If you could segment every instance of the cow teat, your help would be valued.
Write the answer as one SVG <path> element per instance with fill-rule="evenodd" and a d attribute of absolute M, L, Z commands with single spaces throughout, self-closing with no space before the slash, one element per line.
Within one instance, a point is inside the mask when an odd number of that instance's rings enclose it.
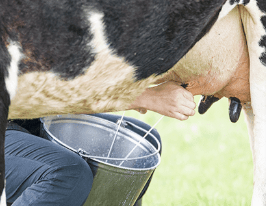
<path fill-rule="evenodd" d="M 239 99 L 235 97 L 230 97 L 229 100 L 230 100 L 229 111 L 229 115 L 230 121 L 234 123 L 237 122 L 240 116 L 241 111 L 242 107 L 241 103 Z M 208 96 L 204 96 L 203 94 L 198 107 L 198 112 L 201 114 L 203 114 L 210 108 L 212 104 L 221 99 L 212 95 Z"/>
<path fill-rule="evenodd" d="M 198 107 L 198 111 L 200 114 L 204 114 L 211 106 L 213 103 L 219 100 L 219 98 L 215 97 L 211 95 L 212 96 L 206 96 L 202 95 L 202 97 L 200 101 L 200 103 Z"/>
<path fill-rule="evenodd" d="M 234 123 L 238 121 L 241 111 L 242 107 L 241 103 L 239 99 L 235 97 L 228 98 L 230 99 L 229 114 L 229 115 L 231 122 L 233 122 Z"/>

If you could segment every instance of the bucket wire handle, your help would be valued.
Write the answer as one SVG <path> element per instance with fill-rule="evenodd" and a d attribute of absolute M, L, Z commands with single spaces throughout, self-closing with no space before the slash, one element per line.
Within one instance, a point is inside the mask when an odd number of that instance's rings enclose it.
<path fill-rule="evenodd" d="M 141 141 L 147 137 L 150 133 L 162 119 L 164 116 L 161 116 L 161 117 L 151 128 L 141 139 L 141 140 L 137 142 L 137 143 L 134 147 L 127 155 L 124 159 L 127 159 L 137 147 L 138 146 L 139 146 Z M 118 165 L 121 166 L 124 162 L 125 160 L 124 160 Z"/>
<path fill-rule="evenodd" d="M 119 122 L 119 124 L 117 128 L 116 132 L 114 136 L 113 141 L 110 148 L 109 152 L 107 156 L 107 158 L 109 158 L 112 150 L 113 148 L 113 146 L 117 136 L 119 130 L 124 116 L 125 115 L 125 111 L 124 111 Z"/>
<path fill-rule="evenodd" d="M 124 123 L 127 123 L 125 124 L 133 127 L 141 131 L 145 134 L 149 132 L 145 129 L 129 121 L 124 121 Z M 161 146 L 160 147 L 160 143 L 154 135 L 150 132 L 149 135 L 153 136 L 152 137 L 156 142 L 157 146 L 157 150 L 159 151 Z"/>

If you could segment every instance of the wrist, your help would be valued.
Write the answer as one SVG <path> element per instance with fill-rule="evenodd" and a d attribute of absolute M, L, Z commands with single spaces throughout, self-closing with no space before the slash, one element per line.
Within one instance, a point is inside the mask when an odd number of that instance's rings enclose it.
<path fill-rule="evenodd" d="M 151 103 L 152 99 L 151 101 L 152 93 L 152 88 L 147 88 L 141 95 L 136 98 L 134 102 L 130 105 L 128 109 L 135 109 L 139 108 L 150 109 L 148 108 Z"/>

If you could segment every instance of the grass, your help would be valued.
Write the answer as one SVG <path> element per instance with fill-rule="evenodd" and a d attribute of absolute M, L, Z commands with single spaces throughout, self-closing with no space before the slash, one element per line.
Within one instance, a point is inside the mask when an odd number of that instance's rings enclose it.
<path fill-rule="evenodd" d="M 186 121 L 180 121 L 166 117 L 156 126 L 161 136 L 163 144 L 163 149 L 161 165 L 157 168 L 149 189 L 144 197 L 143 206 L 239 206 L 250 205 L 252 193 L 253 179 L 253 168 L 252 157 L 249 144 L 248 134 L 243 114 L 241 114 L 240 119 L 237 123 L 231 123 L 228 116 L 228 104 L 227 99 L 222 99 L 211 107 L 207 113 L 203 115 L 197 114 Z M 162 116 L 152 112 L 142 115 L 133 111 L 128 111 L 125 115 L 134 117 L 152 125 Z M 199 97 L 195 97 L 195 101 L 199 101 Z"/>

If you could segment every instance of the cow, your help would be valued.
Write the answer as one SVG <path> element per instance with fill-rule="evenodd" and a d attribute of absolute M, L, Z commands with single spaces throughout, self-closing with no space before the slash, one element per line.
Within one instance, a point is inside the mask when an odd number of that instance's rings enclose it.
<path fill-rule="evenodd" d="M 27 119 L 56 114 L 77 113 L 90 113 L 123 110 L 150 85 L 160 80 L 164 74 L 172 68 L 211 28 L 215 23 L 223 19 L 231 10 L 237 6 L 241 7 L 241 15 L 247 44 L 250 74 L 249 78 L 251 103 L 244 105 L 250 124 L 250 134 L 253 140 L 252 144 L 254 161 L 254 188 L 252 200 L 252 206 L 266 205 L 266 152 L 265 148 L 266 142 L 264 122 L 266 111 L 266 80 L 266 55 L 265 51 L 266 43 L 266 2 L 262 0 L 151 0 L 130 0 L 126 1 L 110 0 L 59 0 L 0 0 L 0 137 L 0 176 L 1 206 L 6 205 L 4 175 L 4 138 L 7 119 Z M 242 101 L 230 95 L 231 101 Z M 211 103 L 217 95 L 208 99 Z"/>

